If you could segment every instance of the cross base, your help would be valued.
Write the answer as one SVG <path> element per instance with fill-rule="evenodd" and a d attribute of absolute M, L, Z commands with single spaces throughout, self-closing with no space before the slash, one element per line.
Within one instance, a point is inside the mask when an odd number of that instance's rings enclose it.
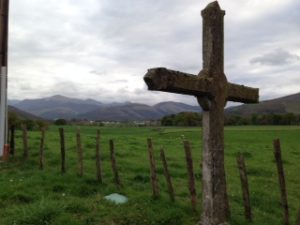
<path fill-rule="evenodd" d="M 213 225 L 211 224 L 205 224 L 200 221 L 197 225 Z M 226 223 L 216 224 L 212 224 L 215 225 L 229 225 L 231 224 L 224 222 Z"/>

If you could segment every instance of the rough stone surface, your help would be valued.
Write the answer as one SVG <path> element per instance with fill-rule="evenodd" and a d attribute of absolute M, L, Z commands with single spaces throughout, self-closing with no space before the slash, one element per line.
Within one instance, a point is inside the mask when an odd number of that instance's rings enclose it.
<path fill-rule="evenodd" d="M 198 77 L 207 77 L 212 78 L 213 83 L 211 92 L 214 98 L 209 101 L 209 107 L 207 111 L 204 105 L 203 120 L 203 154 L 202 177 L 203 196 L 202 205 L 203 205 L 202 220 L 202 225 L 218 225 L 224 223 L 227 219 L 228 209 L 229 211 L 226 187 L 226 183 L 224 161 L 224 106 L 226 105 L 226 101 L 228 90 L 227 79 L 224 73 L 224 49 L 223 44 L 224 40 L 223 23 L 223 19 L 225 12 L 221 10 L 217 2 L 213 2 L 207 6 L 207 8 L 202 11 L 203 23 L 203 70 L 199 73 Z M 198 100 L 201 106 L 201 101 Z"/>
<path fill-rule="evenodd" d="M 212 92 L 213 88 L 213 79 L 206 74 L 204 76 L 204 71 L 202 70 L 199 76 L 178 71 L 172 70 L 165 68 L 150 68 L 144 77 L 144 78 L 149 90 L 153 90 L 165 92 L 170 92 L 174 93 L 206 97 L 213 98 Z M 227 85 L 225 96 L 227 101 L 241 102 L 246 103 L 258 103 L 258 89 L 249 87 L 242 85 L 233 84 L 228 82 L 224 82 L 226 83 L 221 85 Z"/>

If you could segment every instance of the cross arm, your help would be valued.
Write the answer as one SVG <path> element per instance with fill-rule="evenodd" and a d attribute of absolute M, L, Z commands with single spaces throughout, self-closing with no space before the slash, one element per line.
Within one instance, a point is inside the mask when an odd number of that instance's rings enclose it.
<path fill-rule="evenodd" d="M 149 90 L 168 92 L 180 94 L 193 95 L 198 97 L 205 96 L 210 98 L 213 97 L 211 92 L 213 83 L 212 80 L 214 78 L 205 77 L 201 77 L 194 75 L 177 71 L 171 70 L 164 68 L 153 68 L 149 69 L 144 78 Z M 230 101 L 240 102 L 247 103 L 258 103 L 258 89 L 230 83 L 227 83 L 228 89 L 227 97 L 226 99 Z"/>
<path fill-rule="evenodd" d="M 259 89 L 257 88 L 253 88 L 242 85 L 234 84 L 232 83 L 228 83 L 228 95 L 227 100 L 236 102 L 249 103 L 258 103 L 259 99 Z"/>
<path fill-rule="evenodd" d="M 203 78 L 199 79 L 197 76 L 190 74 L 177 71 L 171 70 L 164 68 L 151 68 L 153 69 L 148 69 L 148 71 L 144 77 L 144 81 L 145 81 L 147 85 L 149 90 L 168 92 L 180 94 L 192 95 L 197 96 L 210 96 L 210 92 L 211 80 Z"/>

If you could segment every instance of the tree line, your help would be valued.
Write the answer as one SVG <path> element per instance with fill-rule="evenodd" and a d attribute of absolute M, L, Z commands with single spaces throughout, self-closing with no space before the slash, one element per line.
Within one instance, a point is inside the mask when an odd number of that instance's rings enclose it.
<path fill-rule="evenodd" d="M 300 125 L 300 114 L 288 113 L 282 114 L 253 114 L 249 116 L 233 115 L 225 115 L 225 125 L 229 125 L 233 126 L 238 125 Z M 52 122 L 43 120 L 39 120 L 23 119 L 17 116 L 15 113 L 9 112 L 8 125 L 9 130 L 12 129 L 20 129 L 23 127 L 29 130 L 39 130 L 42 128 L 47 128 L 50 124 L 61 125 L 66 125 L 69 123 L 64 119 L 58 119 Z M 160 122 L 162 126 L 202 126 L 202 114 L 193 112 L 183 112 L 176 114 L 168 115 L 161 118 Z"/>
<path fill-rule="evenodd" d="M 233 126 L 238 125 L 300 125 L 300 114 L 288 113 L 282 114 L 253 114 L 249 116 L 231 115 L 225 115 L 225 125 L 229 125 Z M 190 112 L 183 112 L 181 113 L 165 116 L 161 119 L 161 126 L 198 126 L 202 125 L 202 114 L 198 113 Z"/>
<path fill-rule="evenodd" d="M 24 127 L 28 130 L 39 130 L 42 128 L 46 128 L 49 126 L 49 122 L 48 122 L 44 120 L 34 120 L 26 118 L 22 118 L 17 115 L 17 114 L 13 112 L 9 112 L 8 115 L 8 128 L 11 129 L 20 129 L 23 127 Z"/>

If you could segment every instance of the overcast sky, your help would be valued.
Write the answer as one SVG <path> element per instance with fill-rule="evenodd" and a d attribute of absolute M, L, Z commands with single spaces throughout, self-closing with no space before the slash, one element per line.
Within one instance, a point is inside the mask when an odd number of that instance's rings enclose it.
<path fill-rule="evenodd" d="M 202 69 L 202 19 L 199 12 L 211 1 L 205 0 L 162 0 L 156 1 L 144 0 L 14 0 L 10 4 L 9 76 L 9 99 L 39 98 L 59 94 L 70 97 L 91 98 L 105 102 L 120 101 L 142 102 L 149 104 L 170 100 L 196 104 L 194 97 L 148 91 L 142 78 L 149 67 L 164 67 L 185 72 L 196 74 Z M 300 92 L 300 0 L 219 0 L 222 9 L 226 10 L 225 21 L 225 72 L 229 81 L 260 88 L 261 99 L 268 99 Z"/>

